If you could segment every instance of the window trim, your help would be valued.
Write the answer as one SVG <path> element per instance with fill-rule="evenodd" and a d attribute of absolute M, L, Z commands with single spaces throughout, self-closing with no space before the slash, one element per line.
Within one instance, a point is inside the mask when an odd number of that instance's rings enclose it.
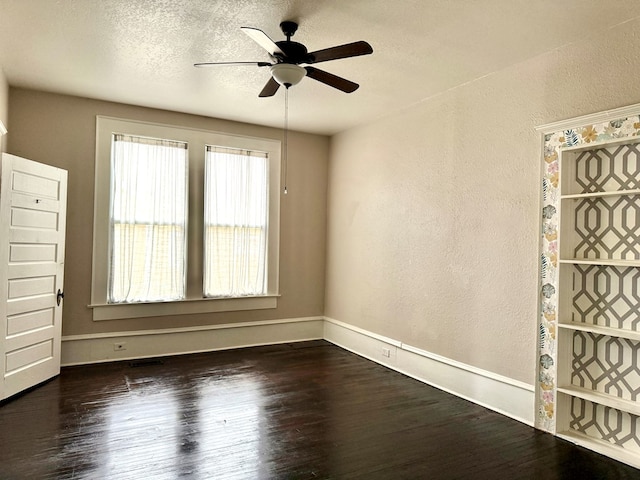
<path fill-rule="evenodd" d="M 205 130 L 103 116 L 98 115 L 96 119 L 96 143 L 91 304 L 93 321 L 197 313 L 205 313 L 276 308 L 279 295 L 280 174 L 281 142 L 277 140 L 244 136 Z M 189 155 L 188 174 L 188 202 L 189 208 L 187 238 L 187 286 L 186 299 L 168 302 L 107 304 L 109 236 L 111 139 L 114 133 L 119 133 L 168 139 L 187 142 Z M 206 145 L 221 145 L 242 149 L 263 151 L 269 153 L 269 222 L 267 260 L 268 278 L 266 295 L 228 298 L 203 298 L 203 275 L 204 159 Z"/>

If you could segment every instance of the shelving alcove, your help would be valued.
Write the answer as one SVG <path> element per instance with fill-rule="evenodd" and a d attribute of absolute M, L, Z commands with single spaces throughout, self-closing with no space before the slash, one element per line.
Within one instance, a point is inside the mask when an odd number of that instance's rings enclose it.
<path fill-rule="evenodd" d="M 568 440 L 640 468 L 640 137 L 631 137 L 595 144 L 581 144 L 561 149 L 559 157 L 559 175 L 558 248 L 557 343 L 556 434 Z"/>

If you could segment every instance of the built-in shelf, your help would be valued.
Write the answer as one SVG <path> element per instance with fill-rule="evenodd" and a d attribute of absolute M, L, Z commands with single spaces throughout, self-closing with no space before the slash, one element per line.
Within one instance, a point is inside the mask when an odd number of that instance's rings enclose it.
<path fill-rule="evenodd" d="M 556 388 L 558 392 L 575 397 L 581 398 L 590 402 L 595 403 L 619 410 L 638 416 L 640 416 L 640 403 L 630 400 L 623 399 L 606 394 L 571 385 Z"/>
<path fill-rule="evenodd" d="M 640 366 L 636 362 L 640 331 L 636 331 L 640 310 L 640 227 L 636 219 L 640 217 L 640 147 L 638 143 L 627 142 L 588 146 L 562 151 L 560 157 L 560 188 L 558 245 L 559 257 L 557 364 L 557 393 L 556 397 L 557 434 L 573 442 L 640 468 L 640 431 L 636 431 L 640 415 L 640 402 L 632 401 L 640 387 Z M 602 326 L 598 323 L 617 326 Z"/>
<path fill-rule="evenodd" d="M 559 323 L 558 328 L 577 331 L 581 331 L 593 333 L 598 335 L 602 335 L 614 337 L 625 338 L 633 341 L 640 342 L 640 332 L 625 329 L 588 324 L 577 322 L 568 322 L 564 323 Z"/>
<path fill-rule="evenodd" d="M 569 194 L 561 195 L 561 200 L 574 200 L 586 198 L 595 198 L 606 197 L 619 196 L 628 195 L 626 196 L 640 195 L 640 189 L 635 189 L 633 190 L 605 191 L 599 192 L 579 193 L 573 194 Z"/>
<path fill-rule="evenodd" d="M 640 267 L 640 260 L 633 260 L 611 259 L 604 258 L 594 259 L 581 259 L 574 258 L 570 259 L 560 259 L 558 263 L 563 264 L 591 265 L 611 266 L 616 267 Z"/>

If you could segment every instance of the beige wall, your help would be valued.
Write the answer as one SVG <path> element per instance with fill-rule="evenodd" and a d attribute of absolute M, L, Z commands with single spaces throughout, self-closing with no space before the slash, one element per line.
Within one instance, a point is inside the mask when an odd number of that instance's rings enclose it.
<path fill-rule="evenodd" d="M 330 141 L 325 137 L 295 133 L 290 136 L 289 195 L 282 202 L 281 287 L 283 295 L 276 310 L 94 322 L 87 306 L 90 297 L 95 131 L 96 114 L 280 139 L 280 130 L 232 122 L 14 88 L 9 90 L 9 152 L 70 170 L 64 335 L 188 326 L 269 319 L 325 315 L 440 355 L 522 381 L 534 384 L 537 315 L 540 166 L 540 138 L 535 125 L 640 102 L 640 84 L 634 80 L 639 68 L 640 20 L 636 19 L 578 44 L 567 46 L 445 93 L 370 124 L 337 135 Z M 4 78 L 0 74 L 0 117 L 8 114 L 3 92 Z M 325 232 L 327 249 L 325 284 Z"/>
<path fill-rule="evenodd" d="M 329 173 L 328 243 L 325 315 L 416 347 L 533 385 L 537 331 L 541 138 L 535 129 L 536 125 L 640 102 L 640 82 L 635 81 L 640 68 L 640 19 L 636 19 L 598 36 L 533 59 L 432 98 L 402 112 L 332 137 Z"/>
<path fill-rule="evenodd" d="M 329 141 L 328 137 L 292 132 L 289 138 L 288 193 L 281 201 L 280 297 L 277 309 L 229 313 L 93 322 L 88 306 L 90 302 L 92 248 L 95 135 L 95 116 L 101 115 L 197 128 L 243 135 L 281 139 L 281 130 L 208 118 L 15 88 L 11 88 L 9 94 L 11 133 L 8 144 L 10 153 L 66 169 L 69 173 L 64 312 L 63 317 L 63 335 L 179 327 L 274 319 L 314 316 L 323 314 L 324 288 L 326 208 L 327 176 Z"/>
<path fill-rule="evenodd" d="M 7 129 L 9 129 L 8 122 L 8 101 L 9 89 L 7 81 L 3 70 L 0 64 L 0 121 L 4 124 Z M 2 136 L 4 137 L 0 137 L 0 152 L 6 151 L 7 140 L 7 136 Z"/>

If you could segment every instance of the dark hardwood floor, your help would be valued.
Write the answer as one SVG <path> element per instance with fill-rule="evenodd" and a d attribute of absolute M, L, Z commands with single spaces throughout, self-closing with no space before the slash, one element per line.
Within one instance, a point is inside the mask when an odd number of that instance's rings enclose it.
<path fill-rule="evenodd" d="M 133 363 L 127 362 L 64 368 L 59 377 L 0 406 L 0 479 L 468 479 L 640 479 L 639 470 L 575 446 L 513 420 L 433 388 L 322 341 L 165 358 L 158 361 Z"/>

